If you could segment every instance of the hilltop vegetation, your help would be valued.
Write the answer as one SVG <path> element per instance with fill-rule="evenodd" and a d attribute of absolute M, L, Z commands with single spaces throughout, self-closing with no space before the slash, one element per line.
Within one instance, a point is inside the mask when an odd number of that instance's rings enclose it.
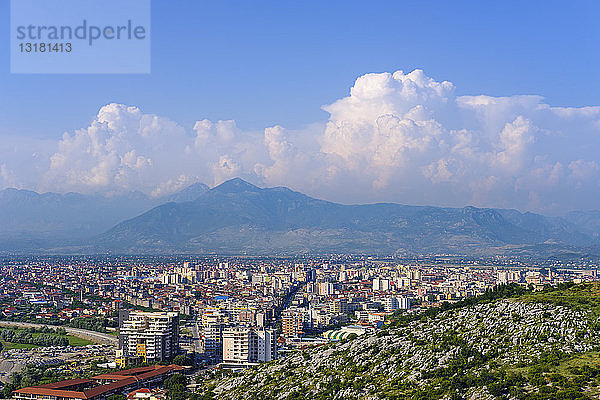
<path fill-rule="evenodd" d="M 600 285 L 595 283 L 548 288 L 541 292 L 533 292 L 515 285 L 503 286 L 480 297 L 426 312 L 417 316 L 397 317 L 386 329 L 348 341 L 297 352 L 286 358 L 223 378 L 207 377 L 202 395 L 206 398 L 231 399 L 542 399 L 575 399 L 600 398 L 600 348 L 597 340 L 600 329 L 597 312 L 600 308 Z"/>

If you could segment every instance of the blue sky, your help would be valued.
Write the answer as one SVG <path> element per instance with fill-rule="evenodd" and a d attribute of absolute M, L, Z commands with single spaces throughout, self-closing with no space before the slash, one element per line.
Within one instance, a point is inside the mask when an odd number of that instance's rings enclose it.
<path fill-rule="evenodd" d="M 0 187 L 20 187 L 42 191 L 106 193 L 137 190 L 158 196 L 200 180 L 212 186 L 237 175 L 264 186 L 283 185 L 318 197 L 347 203 L 383 201 L 451 206 L 476 205 L 559 213 L 574 209 L 597 209 L 600 189 L 600 107 L 600 100 L 599 1 L 230 1 L 152 0 L 152 65 L 150 74 L 34 75 L 9 74 L 9 0 L 0 0 Z"/>
<path fill-rule="evenodd" d="M 487 94 L 491 95 L 536 94 L 544 96 L 550 104 L 578 106 L 600 104 L 600 79 L 596 76 L 600 60 L 598 15 L 600 3 L 593 1 L 507 1 L 497 2 L 463 1 L 450 2 L 442 1 L 176 1 L 156 0 L 152 2 L 152 73 L 148 75 L 10 75 L 9 70 L 8 48 L 9 1 L 2 0 L 0 8 L 4 38 L 0 43 L 0 128 L 3 134 L 57 137 L 64 131 L 85 125 L 103 104 L 114 102 L 136 105 L 149 112 L 167 115 L 185 125 L 201 117 L 212 119 L 235 119 L 241 128 L 260 129 L 273 124 L 298 127 L 328 118 L 319 107 L 345 95 L 354 80 L 364 73 L 421 68 L 438 80 L 450 80 L 457 86 L 457 94 Z"/>

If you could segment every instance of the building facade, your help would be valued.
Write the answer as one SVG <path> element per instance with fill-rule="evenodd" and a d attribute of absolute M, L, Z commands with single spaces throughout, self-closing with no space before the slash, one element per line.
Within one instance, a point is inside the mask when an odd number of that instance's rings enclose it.
<path fill-rule="evenodd" d="M 223 363 L 238 366 L 247 366 L 262 362 L 266 362 L 274 360 L 277 356 L 276 343 L 276 331 L 269 329 L 261 329 L 245 327 L 231 327 L 223 330 Z"/>
<path fill-rule="evenodd" d="M 177 312 L 142 312 L 125 310 L 121 310 L 119 317 L 119 352 L 122 358 L 121 363 L 133 361 L 158 362 L 172 359 L 179 351 L 179 316 Z"/>
<path fill-rule="evenodd" d="M 222 332 L 228 325 L 229 316 L 218 310 L 211 310 L 213 311 L 203 313 L 201 318 L 202 334 L 201 338 L 204 355 L 209 362 L 216 363 L 222 361 L 222 352 L 223 348 L 222 343 Z"/>
<path fill-rule="evenodd" d="M 282 333 L 285 338 L 295 338 L 300 337 L 304 335 L 304 329 L 307 318 L 306 314 L 304 311 L 297 309 L 288 309 L 283 312 L 282 317 Z"/>

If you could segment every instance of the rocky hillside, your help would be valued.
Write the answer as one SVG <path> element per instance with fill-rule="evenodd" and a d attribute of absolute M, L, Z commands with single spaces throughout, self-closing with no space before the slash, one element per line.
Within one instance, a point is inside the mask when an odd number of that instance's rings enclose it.
<path fill-rule="evenodd" d="M 586 284 L 531 293 L 514 286 L 505 287 L 496 293 L 412 317 L 398 317 L 389 327 L 374 334 L 347 341 L 297 352 L 287 358 L 236 374 L 219 378 L 207 376 L 203 395 L 207 398 L 231 399 L 557 399 L 600 398 L 600 359 L 598 337 L 598 312 L 600 308 L 600 285 Z"/>

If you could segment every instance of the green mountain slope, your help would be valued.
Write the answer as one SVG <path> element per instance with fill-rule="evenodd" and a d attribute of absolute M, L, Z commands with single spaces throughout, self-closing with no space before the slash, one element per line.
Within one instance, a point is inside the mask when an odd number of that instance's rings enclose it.
<path fill-rule="evenodd" d="M 599 329 L 600 285 L 594 283 L 530 293 L 512 285 L 481 298 L 427 312 L 417 317 L 398 317 L 387 329 L 348 341 L 297 352 L 286 358 L 229 376 L 205 380 L 204 397 L 223 399 L 561 399 L 600 398 L 600 360 L 598 336 Z"/>

